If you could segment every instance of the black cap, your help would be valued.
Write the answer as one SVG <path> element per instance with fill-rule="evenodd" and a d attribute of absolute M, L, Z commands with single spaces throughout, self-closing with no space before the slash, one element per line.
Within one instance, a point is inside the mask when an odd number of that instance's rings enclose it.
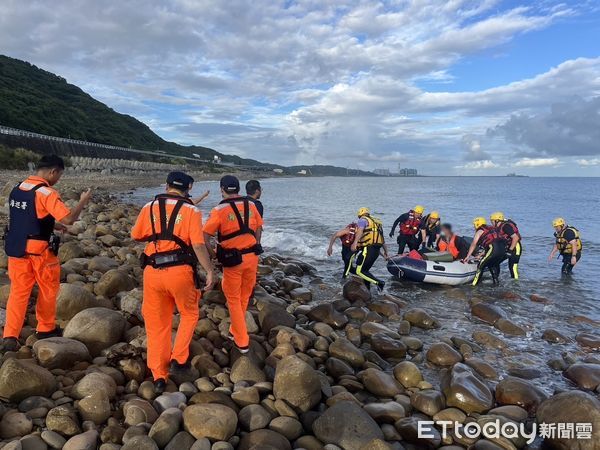
<path fill-rule="evenodd" d="M 189 190 L 194 180 L 192 177 L 183 172 L 179 171 L 173 171 L 168 174 L 166 184 L 180 190 Z"/>
<path fill-rule="evenodd" d="M 222 177 L 220 181 L 220 186 L 225 192 L 230 193 L 239 193 L 240 189 L 240 183 L 237 177 L 231 175 L 227 175 Z"/>

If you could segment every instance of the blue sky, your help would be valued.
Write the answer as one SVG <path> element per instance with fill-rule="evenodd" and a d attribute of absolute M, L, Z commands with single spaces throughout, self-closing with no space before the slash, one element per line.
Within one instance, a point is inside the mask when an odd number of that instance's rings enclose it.
<path fill-rule="evenodd" d="M 5 0 L 0 18 L 0 52 L 32 63 L 61 75 L 118 111 L 136 116 L 164 138 L 181 143 L 210 146 L 222 152 L 283 164 L 331 164 L 362 169 L 414 167 L 427 174 L 501 175 L 512 172 L 534 175 L 600 175 L 600 8 L 595 1 L 502 1 L 498 0 L 340 1 L 205 0 L 141 0 L 100 2 L 69 0 L 46 3 Z"/>

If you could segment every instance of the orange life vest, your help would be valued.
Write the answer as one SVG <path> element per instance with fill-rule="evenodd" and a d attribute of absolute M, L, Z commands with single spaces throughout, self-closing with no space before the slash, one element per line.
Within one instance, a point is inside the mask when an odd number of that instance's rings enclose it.
<path fill-rule="evenodd" d="M 458 248 L 456 246 L 456 239 L 457 235 L 453 233 L 452 239 L 451 237 L 450 242 L 446 242 L 445 240 L 440 240 L 439 243 L 439 250 L 444 252 L 448 252 L 452 254 L 453 258 L 456 259 L 460 253 Z"/>

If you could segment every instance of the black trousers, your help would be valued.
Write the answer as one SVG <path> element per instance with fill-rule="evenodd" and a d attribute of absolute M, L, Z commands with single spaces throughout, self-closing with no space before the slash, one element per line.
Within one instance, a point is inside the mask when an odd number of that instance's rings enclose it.
<path fill-rule="evenodd" d="M 506 245 L 504 241 L 499 240 L 491 243 L 485 250 L 485 254 L 479 263 L 476 275 L 472 283 L 475 287 L 481 281 L 483 272 L 487 269 L 490 271 L 494 283 L 497 283 L 500 271 L 500 263 L 506 258 Z"/>
<path fill-rule="evenodd" d="M 510 274 L 513 279 L 519 279 L 518 266 L 523 249 L 521 242 L 518 242 L 513 250 L 508 252 L 508 265 Z"/>
<path fill-rule="evenodd" d="M 342 246 L 342 250 L 341 254 L 344 265 L 343 276 L 345 279 L 349 271 L 349 269 L 351 265 L 352 259 L 352 255 L 353 257 L 354 253 L 349 246 Z"/>
<path fill-rule="evenodd" d="M 563 258 L 563 262 L 562 266 L 561 271 L 563 274 L 570 275 L 572 272 L 574 266 L 571 263 L 571 259 L 572 255 L 570 253 L 568 254 L 561 254 Z M 578 262 L 581 257 L 581 252 L 576 253 L 576 259 Z"/>
<path fill-rule="evenodd" d="M 407 245 L 410 251 L 414 250 L 418 250 L 420 243 L 420 239 L 415 235 L 411 235 L 399 234 L 397 240 L 398 246 L 399 244 L 398 254 L 402 254 Z"/>
<path fill-rule="evenodd" d="M 349 267 L 349 272 L 350 272 L 358 276 L 364 280 L 366 286 L 369 288 L 371 284 L 380 284 L 382 281 L 369 272 L 370 270 L 380 254 L 381 245 L 371 245 L 358 250 L 354 255 L 355 265 Z"/>

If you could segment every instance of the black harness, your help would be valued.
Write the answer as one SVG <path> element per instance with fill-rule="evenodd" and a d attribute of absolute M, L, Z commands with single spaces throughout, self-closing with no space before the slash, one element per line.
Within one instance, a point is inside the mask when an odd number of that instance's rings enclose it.
<path fill-rule="evenodd" d="M 261 252 L 260 246 L 257 244 L 245 249 L 226 249 L 220 244 L 225 241 L 229 240 L 242 235 L 249 234 L 256 238 L 256 232 L 249 227 L 250 215 L 249 199 L 245 198 L 232 198 L 222 200 L 219 204 L 229 204 L 237 220 L 239 229 L 234 232 L 226 234 L 218 233 L 217 240 L 219 244 L 217 247 L 217 260 L 225 267 L 233 267 L 242 263 L 242 255 L 251 253 L 260 254 Z M 242 217 L 237 207 L 236 202 L 242 200 L 244 207 L 244 217 Z"/>
<path fill-rule="evenodd" d="M 193 205 L 192 201 L 186 198 L 176 195 L 168 194 L 161 194 L 156 196 L 149 207 L 150 221 L 152 229 L 152 234 L 141 240 L 147 242 L 153 242 L 156 250 L 158 240 L 165 240 L 174 242 L 181 248 L 174 250 L 161 252 L 157 251 L 151 255 L 142 254 L 141 259 L 141 267 L 144 268 L 149 265 L 156 269 L 184 265 L 190 265 L 194 270 L 194 278 L 197 283 L 197 273 L 196 269 L 198 261 L 192 246 L 188 244 L 179 237 L 174 234 L 174 230 L 179 212 L 185 203 Z M 158 203 L 160 226 L 160 232 L 157 233 L 154 218 L 153 211 L 155 203 Z M 170 198 L 177 201 L 169 218 L 167 218 L 166 203 Z"/>

